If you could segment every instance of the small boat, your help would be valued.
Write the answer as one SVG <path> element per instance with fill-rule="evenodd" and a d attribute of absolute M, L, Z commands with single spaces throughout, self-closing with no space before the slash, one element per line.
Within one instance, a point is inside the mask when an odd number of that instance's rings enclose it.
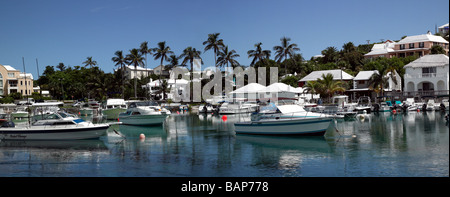
<path fill-rule="evenodd" d="M 117 120 L 118 117 L 119 119 L 119 114 L 126 111 L 127 110 L 127 106 L 124 100 L 125 99 L 108 99 L 103 105 L 102 111 L 102 115 L 108 120 Z"/>
<path fill-rule="evenodd" d="M 200 105 L 199 108 L 198 112 L 201 113 L 209 113 L 214 112 L 214 107 L 209 103 L 205 103 L 207 104 Z"/>
<path fill-rule="evenodd" d="M 92 99 L 89 99 L 87 103 L 84 103 L 80 105 L 79 114 L 82 116 L 93 116 L 97 114 L 99 107 L 100 109 L 100 104 L 96 101 Z"/>
<path fill-rule="evenodd" d="M 306 111 L 301 107 L 297 105 L 284 105 L 282 106 L 276 106 L 281 113 L 273 113 L 266 115 L 262 114 L 255 118 L 252 117 L 252 121 L 238 122 L 234 124 L 236 134 L 241 134 L 273 135 L 306 135 L 319 136 L 324 135 L 333 119 L 332 115 L 328 115 Z"/>
<path fill-rule="evenodd" d="M 355 111 L 360 112 L 366 111 L 368 113 L 372 112 L 371 111 L 372 106 L 371 102 L 370 97 L 366 96 L 362 96 L 358 99 L 357 106 L 355 107 Z"/>
<path fill-rule="evenodd" d="M 449 100 L 447 99 L 443 99 L 440 104 L 439 110 L 444 111 L 449 111 Z"/>
<path fill-rule="evenodd" d="M 237 103 L 230 103 L 224 102 L 219 108 L 219 113 L 222 114 L 232 114 L 247 113 L 251 113 L 257 111 L 259 107 L 259 105 L 255 103 L 245 103 L 241 102 Z"/>
<path fill-rule="evenodd" d="M 105 134 L 110 125 L 108 124 L 96 124 L 73 117 L 64 118 L 59 113 L 53 113 L 51 114 L 42 114 L 43 118 L 34 122 L 30 125 L 17 126 L 12 122 L 4 122 L 0 128 L 0 139 L 3 140 L 70 140 L 93 139 L 98 138 Z"/>
<path fill-rule="evenodd" d="M 138 102 L 133 102 L 129 104 L 127 111 L 119 114 L 119 119 L 123 124 L 132 125 L 154 125 L 163 124 L 167 116 L 172 113 L 168 110 L 159 106 L 156 102 L 152 101 L 140 101 Z"/>
<path fill-rule="evenodd" d="M 433 99 L 429 99 L 427 103 L 426 102 L 426 106 L 425 110 L 428 111 L 434 111 L 435 109 L 435 103 Z"/>

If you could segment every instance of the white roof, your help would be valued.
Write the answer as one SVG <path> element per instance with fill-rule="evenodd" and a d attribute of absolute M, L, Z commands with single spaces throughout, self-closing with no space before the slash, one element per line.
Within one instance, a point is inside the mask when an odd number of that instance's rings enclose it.
<path fill-rule="evenodd" d="M 378 72 L 377 70 L 373 70 L 369 71 L 361 71 L 357 74 L 353 80 L 369 80 L 371 76 L 375 73 L 379 73 Z"/>
<path fill-rule="evenodd" d="M 136 71 L 151 71 L 154 69 L 149 68 L 145 68 L 138 66 L 136 67 Z M 125 66 L 127 69 L 134 70 L 134 65 L 127 65 Z M 118 69 L 117 67 L 116 72 Z"/>
<path fill-rule="evenodd" d="M 341 70 L 339 69 L 335 70 L 330 70 L 314 71 L 309 74 L 303 78 L 299 80 L 300 82 L 311 81 L 315 81 L 319 78 L 322 78 L 323 73 L 325 75 L 327 75 L 329 73 L 333 75 L 333 79 L 336 80 L 341 80 L 341 73 L 342 73 L 342 80 L 352 80 L 354 77 L 347 73 L 343 71 L 341 72 Z"/>
<path fill-rule="evenodd" d="M 441 54 L 434 54 L 432 55 L 426 55 L 404 66 L 404 68 L 410 68 L 408 67 L 414 68 L 429 67 L 448 66 L 449 64 L 449 58 L 447 55 Z"/>
<path fill-rule="evenodd" d="M 167 80 L 166 78 L 167 83 L 170 85 L 174 85 L 175 83 L 176 82 L 176 84 L 181 85 L 185 85 L 189 83 L 189 81 L 184 79 L 176 79 L 176 80 L 175 82 L 175 79 L 169 79 Z M 156 81 L 149 82 L 147 85 L 147 86 L 152 87 L 156 87 L 160 86 L 162 79 L 161 81 L 159 80 L 154 80 Z"/>
<path fill-rule="evenodd" d="M 259 91 L 262 92 L 296 92 L 297 90 L 293 87 L 289 85 L 282 83 L 274 83 Z"/>
<path fill-rule="evenodd" d="M 447 27 L 448 29 L 449 23 L 446 24 L 439 27 L 441 29 Z"/>
<path fill-rule="evenodd" d="M 370 52 L 364 55 L 377 55 L 386 54 L 394 51 L 395 42 L 389 40 L 384 43 L 378 44 L 374 44 Z"/>
<path fill-rule="evenodd" d="M 11 71 L 15 71 L 16 69 L 9 65 L 2 65 L 4 66 L 6 70 Z"/>
<path fill-rule="evenodd" d="M 260 91 L 266 88 L 266 87 L 258 83 L 251 83 L 247 85 L 237 89 L 229 93 L 249 93 L 262 92 Z"/>
<path fill-rule="evenodd" d="M 436 36 L 429 33 L 430 34 L 425 34 L 412 36 L 408 36 L 405 38 L 399 41 L 397 44 L 403 44 L 410 43 L 423 42 L 430 41 L 435 42 L 446 43 L 450 43 L 442 37 L 440 36 Z"/>
<path fill-rule="evenodd" d="M 21 73 L 20 72 L 19 77 L 24 78 L 25 78 L 25 77 L 29 79 L 33 79 L 33 75 L 30 73 L 25 73 L 27 74 Z"/>

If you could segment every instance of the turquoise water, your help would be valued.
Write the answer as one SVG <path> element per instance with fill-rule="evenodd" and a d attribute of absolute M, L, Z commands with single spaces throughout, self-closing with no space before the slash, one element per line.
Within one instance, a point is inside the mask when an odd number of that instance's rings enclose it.
<path fill-rule="evenodd" d="M 58 177 L 62 176 L 103 177 L 235 177 L 449 177 L 449 129 L 444 119 L 444 114 L 439 112 L 423 113 L 412 112 L 407 114 L 391 115 L 390 113 L 370 114 L 364 120 L 336 121 L 330 127 L 324 137 L 295 137 L 236 135 L 233 131 L 233 123 L 244 116 L 227 116 L 225 123 L 220 116 L 202 115 L 171 115 L 163 126 L 153 127 L 145 127 L 118 125 L 112 126 L 104 136 L 97 140 L 39 142 L 41 141 L 0 141 L 0 177 Z M 143 140 L 138 138 L 141 133 L 147 137 Z"/>

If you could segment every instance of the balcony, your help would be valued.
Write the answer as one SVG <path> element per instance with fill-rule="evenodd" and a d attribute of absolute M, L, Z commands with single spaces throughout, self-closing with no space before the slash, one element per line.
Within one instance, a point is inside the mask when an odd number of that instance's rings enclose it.
<path fill-rule="evenodd" d="M 442 78 L 447 77 L 448 73 L 423 73 L 419 74 L 415 74 L 413 75 L 405 74 L 404 77 L 405 79 L 418 78 Z"/>

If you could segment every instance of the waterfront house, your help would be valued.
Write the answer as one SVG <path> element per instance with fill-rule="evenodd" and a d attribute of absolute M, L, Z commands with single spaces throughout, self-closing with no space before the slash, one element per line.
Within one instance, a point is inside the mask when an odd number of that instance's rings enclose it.
<path fill-rule="evenodd" d="M 353 101 L 361 96 L 369 96 L 373 98 L 377 95 L 376 94 L 372 89 L 371 91 L 369 81 L 373 74 L 379 74 L 378 70 L 373 70 L 369 71 L 361 71 L 354 77 L 353 82 L 353 88 L 347 91 L 353 93 L 352 96 Z M 384 89 L 385 95 L 389 95 L 390 92 L 397 92 L 401 91 L 402 86 L 401 83 L 401 78 L 399 74 L 398 74 L 395 70 L 393 75 L 390 71 L 384 76 L 388 78 L 388 83 L 384 85 Z M 394 81 L 393 77 L 394 79 L 395 77 L 395 83 Z"/>
<path fill-rule="evenodd" d="M 443 25 L 438 28 L 438 33 L 443 36 L 449 33 L 449 23 L 448 23 L 444 25 Z"/>
<path fill-rule="evenodd" d="M 449 56 L 442 54 L 436 54 L 434 55 L 427 55 L 420 58 L 404 66 L 405 71 L 404 80 L 405 87 L 404 88 L 404 92 L 405 96 L 409 97 L 420 96 L 430 96 L 449 95 Z"/>
<path fill-rule="evenodd" d="M 299 83 L 299 87 L 303 87 L 306 83 L 308 81 L 318 81 L 316 80 L 322 78 L 322 75 L 332 74 L 333 76 L 333 80 L 341 80 L 345 82 L 347 82 L 353 80 L 354 77 L 344 71 L 338 69 L 336 70 L 328 70 L 314 71 L 309 74 L 303 78 L 298 81 Z"/>
<path fill-rule="evenodd" d="M 22 73 L 11 66 L 7 65 L 1 65 L 0 63 L 0 96 L 5 96 L 11 93 L 13 93 L 20 92 L 23 96 L 27 95 L 31 95 L 33 91 L 33 77 L 31 73 L 25 73 L 27 74 Z"/>
<path fill-rule="evenodd" d="M 408 36 L 396 43 L 389 40 L 381 44 L 375 44 L 370 52 L 364 55 L 365 58 L 369 58 L 384 57 L 388 58 L 397 57 L 401 57 L 412 56 L 416 55 L 420 57 L 426 55 L 431 54 L 431 48 L 435 45 L 440 45 L 444 50 L 447 55 L 449 51 L 449 42 L 444 39 L 444 38 L 440 36 L 432 35 L 430 31 L 427 34 Z"/>

